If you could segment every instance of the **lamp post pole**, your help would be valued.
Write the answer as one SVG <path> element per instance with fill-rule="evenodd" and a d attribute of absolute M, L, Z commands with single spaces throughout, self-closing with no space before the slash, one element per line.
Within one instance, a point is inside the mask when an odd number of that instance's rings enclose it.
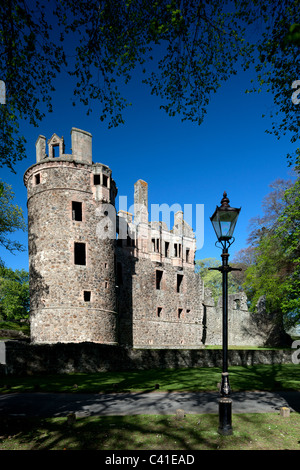
<path fill-rule="evenodd" d="M 234 240 L 233 236 L 233 232 L 240 210 L 229 207 L 229 201 L 225 192 L 224 193 L 221 207 L 217 208 L 214 214 L 211 218 L 218 240 L 222 247 L 222 266 L 208 269 L 213 270 L 217 270 L 222 272 L 222 361 L 222 378 L 220 390 L 219 409 L 219 427 L 218 432 L 223 435 L 232 435 L 232 401 L 230 397 L 231 392 L 230 387 L 228 369 L 228 273 L 234 270 L 242 270 L 238 268 L 229 267 L 228 260 L 229 256 L 228 249 Z"/>

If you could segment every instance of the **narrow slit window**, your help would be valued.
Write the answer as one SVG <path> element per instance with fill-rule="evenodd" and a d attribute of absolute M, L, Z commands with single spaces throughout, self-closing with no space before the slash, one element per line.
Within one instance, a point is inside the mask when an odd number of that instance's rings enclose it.
<path fill-rule="evenodd" d="M 176 288 L 178 293 L 182 292 L 183 276 L 184 275 L 178 274 L 177 275 L 177 284 Z"/>
<path fill-rule="evenodd" d="M 78 221 L 82 221 L 82 203 L 80 202 L 72 201 L 72 220 Z"/>
<path fill-rule="evenodd" d="M 100 185 L 100 174 L 95 174 L 94 177 L 94 185 Z"/>
<path fill-rule="evenodd" d="M 91 291 L 84 291 L 84 301 L 86 302 L 90 302 L 91 298 Z"/>
<path fill-rule="evenodd" d="M 178 318 L 180 319 L 183 315 L 183 309 L 182 308 L 178 308 Z"/>
<path fill-rule="evenodd" d="M 186 249 L 186 262 L 189 262 L 190 260 L 190 249 Z"/>
<path fill-rule="evenodd" d="M 77 265 L 86 265 L 86 247 L 85 243 L 79 243 L 75 242 L 74 245 L 74 263 Z"/>
<path fill-rule="evenodd" d="M 157 307 L 157 317 L 161 317 L 162 315 L 163 308 L 161 307 Z"/>
<path fill-rule="evenodd" d="M 35 183 L 36 185 L 40 184 L 40 174 L 36 174 L 35 177 Z"/>
<path fill-rule="evenodd" d="M 174 244 L 174 256 L 177 257 L 178 257 L 178 248 L 177 244 Z"/>
<path fill-rule="evenodd" d="M 163 271 L 157 270 L 156 270 L 156 289 L 159 290 L 161 289 L 162 285 L 162 281 Z"/>

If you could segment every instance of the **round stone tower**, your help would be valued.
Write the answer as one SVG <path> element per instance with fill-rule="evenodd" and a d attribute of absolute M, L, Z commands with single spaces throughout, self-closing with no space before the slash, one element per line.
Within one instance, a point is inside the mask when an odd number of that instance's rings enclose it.
<path fill-rule="evenodd" d="M 64 140 L 54 134 L 48 142 L 48 156 L 46 152 L 46 137 L 39 136 L 36 143 L 36 163 L 25 172 L 24 179 L 28 195 L 28 216 L 31 338 L 35 343 L 78 342 L 94 342 L 108 344 L 117 344 L 117 324 L 115 280 L 115 200 L 117 189 L 109 168 L 105 165 L 92 162 L 92 135 L 84 131 L 71 128 L 72 155 L 64 154 Z"/>

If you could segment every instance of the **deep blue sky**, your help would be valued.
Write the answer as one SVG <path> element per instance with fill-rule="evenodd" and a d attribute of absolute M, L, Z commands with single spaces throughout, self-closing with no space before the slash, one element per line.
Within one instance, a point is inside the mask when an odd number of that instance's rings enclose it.
<path fill-rule="evenodd" d="M 65 139 L 66 153 L 70 153 L 71 142 L 70 133 L 72 126 L 93 133 L 93 161 L 107 164 L 112 170 L 118 189 L 119 196 L 127 196 L 129 206 L 133 203 L 133 184 L 139 179 L 147 180 L 149 191 L 149 204 L 180 204 L 182 208 L 187 204 L 204 204 L 204 245 L 197 251 L 196 259 L 211 257 L 220 258 L 220 250 L 215 247 L 216 238 L 209 218 L 220 201 L 224 190 L 226 190 L 232 206 L 242 207 L 235 233 L 236 240 L 230 249 L 231 259 L 238 250 L 246 247 L 249 219 L 261 213 L 262 198 L 270 192 L 269 184 L 278 178 L 289 179 L 291 171 L 287 164 L 286 154 L 294 150 L 288 136 L 278 139 L 264 131 L 272 126 L 268 118 L 262 118 L 262 113 L 267 115 L 272 105 L 272 97 L 268 94 L 245 94 L 245 90 L 250 86 L 251 71 L 237 75 L 224 84 L 212 98 L 205 120 L 201 126 L 189 121 L 182 123 L 180 117 L 169 118 L 163 110 L 159 110 L 160 100 L 150 94 L 147 88 L 135 82 L 128 86 L 127 95 L 134 105 L 124 113 L 125 125 L 109 130 L 106 122 L 100 122 L 96 107 L 88 117 L 85 108 L 80 105 L 73 107 L 71 103 L 71 88 L 68 79 L 62 78 L 57 81 L 57 90 L 54 96 L 54 112 L 46 117 L 37 129 L 24 123 L 20 124 L 27 140 L 27 159 L 17 163 L 15 175 L 6 169 L 0 169 L 0 176 L 2 180 L 12 185 L 16 203 L 21 206 L 27 220 L 26 201 L 26 189 L 23 184 L 23 174 L 28 167 L 35 163 L 35 143 L 39 134 L 45 135 L 48 140 L 54 132 Z M 0 255 L 7 267 L 28 269 L 28 252 L 11 254 L 0 247 Z M 27 234 L 22 232 L 15 235 L 27 248 Z M 300 77 L 291 77 L 291 82 Z"/>

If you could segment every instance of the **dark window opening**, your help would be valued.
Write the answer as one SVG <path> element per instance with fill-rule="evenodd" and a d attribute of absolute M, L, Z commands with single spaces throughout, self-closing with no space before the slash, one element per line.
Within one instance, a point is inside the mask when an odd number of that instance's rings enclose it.
<path fill-rule="evenodd" d="M 159 290 L 161 289 L 162 280 L 163 272 L 164 271 L 156 270 L 156 289 Z"/>
<path fill-rule="evenodd" d="M 157 316 L 160 317 L 161 317 L 162 313 L 162 309 L 163 311 L 162 307 L 157 307 Z"/>
<path fill-rule="evenodd" d="M 80 202 L 72 201 L 72 220 L 78 221 L 82 221 L 82 203 Z"/>
<path fill-rule="evenodd" d="M 35 175 L 35 183 L 36 185 L 40 184 L 40 174 L 36 174 L 38 175 Z"/>
<path fill-rule="evenodd" d="M 174 244 L 174 256 L 177 257 L 181 257 L 181 244 Z"/>
<path fill-rule="evenodd" d="M 190 309 L 187 309 L 186 312 L 188 315 L 190 313 Z"/>
<path fill-rule="evenodd" d="M 103 186 L 107 187 L 108 185 L 108 177 L 107 176 L 103 174 Z"/>
<path fill-rule="evenodd" d="M 95 174 L 94 177 L 94 185 L 100 185 L 100 174 Z"/>
<path fill-rule="evenodd" d="M 76 243 L 75 241 L 74 246 L 74 263 L 78 265 L 86 265 L 86 247 L 85 243 Z"/>
<path fill-rule="evenodd" d="M 182 318 L 181 317 L 183 313 L 183 309 L 182 308 L 178 308 L 178 318 Z"/>
<path fill-rule="evenodd" d="M 91 291 L 84 291 L 84 301 L 86 302 L 90 302 L 91 298 Z"/>
<path fill-rule="evenodd" d="M 59 145 L 53 145 L 52 148 L 52 158 L 58 158 L 59 156 Z"/>
<path fill-rule="evenodd" d="M 108 287 L 108 281 L 105 281 L 105 289 L 109 288 Z"/>
<path fill-rule="evenodd" d="M 186 262 L 189 262 L 190 260 L 190 249 L 186 249 Z"/>
<path fill-rule="evenodd" d="M 177 274 L 177 291 L 178 293 L 182 292 L 182 285 L 183 279 L 183 275 L 179 274 Z"/>
<path fill-rule="evenodd" d="M 169 255 L 169 242 L 165 242 L 165 257 L 168 257 Z"/>
<path fill-rule="evenodd" d="M 235 306 L 235 310 L 240 310 L 241 306 L 241 302 L 240 299 L 236 299 L 234 300 Z"/>
<path fill-rule="evenodd" d="M 152 244 L 153 252 L 159 252 L 159 239 L 157 239 L 153 238 L 152 240 Z"/>

